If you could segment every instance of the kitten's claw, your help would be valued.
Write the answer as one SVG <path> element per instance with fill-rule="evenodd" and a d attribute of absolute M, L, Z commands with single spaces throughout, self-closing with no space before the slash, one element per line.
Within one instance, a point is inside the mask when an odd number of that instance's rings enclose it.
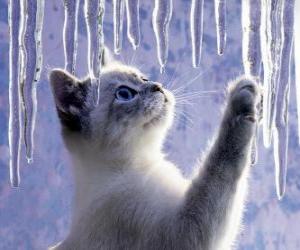
<path fill-rule="evenodd" d="M 246 119 L 254 123 L 257 121 L 255 117 L 251 115 L 246 115 L 245 118 Z"/>

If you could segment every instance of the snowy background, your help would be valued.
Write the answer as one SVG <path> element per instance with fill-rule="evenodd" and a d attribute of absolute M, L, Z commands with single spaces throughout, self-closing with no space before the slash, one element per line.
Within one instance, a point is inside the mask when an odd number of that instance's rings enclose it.
<path fill-rule="evenodd" d="M 59 126 L 47 78 L 48 71 L 54 67 L 63 67 L 64 63 L 62 41 L 62 32 L 64 16 L 62 0 L 46 1 L 43 38 L 44 70 L 38 88 L 38 109 L 34 163 L 28 166 L 23 155 L 21 166 L 21 187 L 13 190 L 9 184 L 7 127 L 8 121 L 8 51 L 7 0 L 0 0 L 0 174 L 0 250 L 10 250 L 45 249 L 64 238 L 68 231 L 70 223 L 70 207 L 72 195 L 72 178 L 68 159 L 60 137 Z M 190 0 L 174 0 L 174 11 L 171 23 L 169 59 L 165 75 L 160 75 L 156 56 L 155 41 L 151 21 L 153 1 L 140 0 L 141 6 L 140 13 L 142 37 L 140 46 L 136 52 L 133 51 L 124 34 L 124 48 L 119 60 L 135 65 L 149 75 L 151 79 L 160 81 L 167 85 L 173 84 L 173 88 L 188 85 L 185 91 L 216 90 L 217 92 L 207 97 L 200 97 L 192 100 L 193 106 L 180 107 L 176 121 L 166 143 L 166 150 L 169 154 L 169 158 L 175 161 L 182 169 L 185 174 L 190 173 L 194 163 L 215 131 L 220 120 L 222 104 L 224 102 L 223 91 L 228 81 L 243 73 L 241 58 L 241 31 L 240 0 L 228 1 L 228 33 L 225 54 L 221 57 L 217 56 L 213 0 L 205 2 L 203 55 L 200 69 L 191 68 L 191 53 L 189 25 Z M 297 141 L 295 93 L 294 80 L 292 80 L 290 114 L 290 134 L 287 185 L 286 195 L 281 202 L 277 201 L 274 184 L 274 166 L 272 150 L 265 150 L 260 139 L 259 146 L 259 162 L 253 169 L 250 184 L 249 198 L 244 223 L 244 230 L 239 239 L 238 249 L 250 250 L 254 249 L 261 250 L 266 249 L 293 250 L 300 249 L 300 235 L 299 231 L 300 215 L 300 149 Z M 82 13 L 80 13 L 79 42 L 77 76 L 84 76 L 87 72 L 86 53 L 86 32 Z M 106 43 L 111 49 L 113 33 L 111 0 L 106 5 L 105 27 Z"/>

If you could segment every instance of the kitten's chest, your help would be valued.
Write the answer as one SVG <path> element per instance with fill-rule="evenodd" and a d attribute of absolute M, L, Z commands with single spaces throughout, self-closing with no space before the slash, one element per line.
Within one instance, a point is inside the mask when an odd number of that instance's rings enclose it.
<path fill-rule="evenodd" d="M 89 189 L 89 193 L 93 193 L 89 197 L 90 201 L 85 200 L 84 203 L 88 203 L 85 208 L 80 210 L 77 214 L 77 221 L 73 225 L 73 237 L 76 241 L 85 242 L 91 245 L 89 249 L 128 249 L 126 246 L 137 246 L 149 238 L 152 233 L 157 231 L 157 225 L 160 225 L 162 218 L 168 217 L 175 210 L 179 203 L 181 195 L 176 191 L 176 187 L 172 188 L 170 183 L 161 177 L 159 179 L 157 174 L 148 173 L 148 175 L 135 173 L 131 173 L 126 175 L 123 174 L 120 178 L 112 178 L 105 183 L 101 183 L 101 187 L 97 187 L 93 186 L 93 190 Z M 142 249 L 138 247 L 130 249 Z M 83 197 L 86 192 L 82 192 Z M 168 182 L 168 188 L 165 187 Z"/>
<path fill-rule="evenodd" d="M 93 202 L 87 210 L 82 213 L 80 218 L 74 226 L 74 230 L 72 240 L 74 243 L 76 240 L 78 245 L 86 244 L 90 245 L 88 249 L 128 249 L 130 245 L 130 249 L 140 249 L 137 247 L 144 235 L 146 235 L 153 230 L 152 224 L 159 211 L 150 210 L 147 202 L 143 202 L 136 191 L 126 192 L 121 192 L 119 191 L 112 194 L 106 195 Z"/>

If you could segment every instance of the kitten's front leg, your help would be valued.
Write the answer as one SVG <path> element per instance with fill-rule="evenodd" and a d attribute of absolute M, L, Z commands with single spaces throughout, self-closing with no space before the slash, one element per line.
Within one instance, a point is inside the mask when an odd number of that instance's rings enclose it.
<path fill-rule="evenodd" d="M 257 117 L 257 106 L 260 98 L 260 94 L 256 84 L 251 80 L 243 78 L 238 80 L 230 86 L 229 96 L 224 115 L 218 135 L 206 159 L 198 177 L 194 179 L 192 184 L 186 195 L 186 199 L 179 213 L 179 218 L 180 232 L 183 236 L 182 241 L 186 249 L 199 249 L 208 250 L 228 249 L 236 235 L 240 221 L 245 193 L 242 189 L 245 185 L 246 179 L 245 174 L 250 164 L 251 143 L 254 135 Z"/>

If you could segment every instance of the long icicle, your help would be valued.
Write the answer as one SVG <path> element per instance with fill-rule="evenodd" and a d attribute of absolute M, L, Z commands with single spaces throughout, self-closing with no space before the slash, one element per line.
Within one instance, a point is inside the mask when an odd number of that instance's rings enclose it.
<path fill-rule="evenodd" d="M 217 40 L 217 44 L 218 54 L 221 55 L 225 52 L 224 51 L 226 43 L 226 0 L 216 0 L 214 1 L 215 7 L 215 16 L 216 24 Z"/>
<path fill-rule="evenodd" d="M 260 75 L 261 59 L 260 30 L 261 26 L 261 0 L 246 0 L 242 2 L 242 17 L 243 37 L 242 46 L 243 62 L 245 74 L 249 76 L 253 76 L 259 78 Z M 256 134 L 252 144 L 252 151 L 251 158 L 252 164 L 256 164 L 258 154 L 257 149 L 258 129 L 256 126 Z"/>
<path fill-rule="evenodd" d="M 140 41 L 140 37 L 139 20 L 139 0 L 125 0 L 126 5 L 127 21 L 127 35 L 129 40 L 132 45 L 134 50 L 136 50 L 139 45 Z"/>
<path fill-rule="evenodd" d="M 262 0 L 262 12 L 261 10 L 262 17 L 261 39 L 262 51 L 262 57 L 264 73 L 263 86 L 264 86 L 263 99 L 263 139 L 265 147 L 269 147 L 271 143 L 270 137 L 271 133 L 268 123 L 269 122 L 270 98 L 271 91 L 270 88 L 270 82 L 271 72 L 273 68 L 273 63 L 271 59 L 271 51 L 270 40 L 271 42 L 270 26 L 271 11 L 270 2 L 271 0 Z"/>
<path fill-rule="evenodd" d="M 78 20 L 79 4 L 80 0 L 64 0 L 65 18 L 64 22 L 63 35 L 64 52 L 65 58 L 65 69 L 74 75 L 75 71 L 76 62 L 77 50 L 77 40 Z"/>
<path fill-rule="evenodd" d="M 157 44 L 157 51 L 159 63 L 161 67 L 161 73 L 163 73 L 167 61 L 168 55 L 169 32 L 169 24 L 171 20 L 173 7 L 173 3 L 172 0 L 155 0 L 155 6 L 153 11 L 152 22 Z"/>
<path fill-rule="evenodd" d="M 87 31 L 88 47 L 88 66 L 89 74 L 91 79 L 92 87 L 92 97 L 95 105 L 97 105 L 99 100 L 100 88 L 100 79 L 101 65 L 104 46 L 103 22 L 104 16 L 105 4 L 105 0 L 85 0 L 85 4 L 84 8 Z"/>
<path fill-rule="evenodd" d="M 246 76 L 247 75 L 258 77 L 260 76 L 261 54 L 260 37 L 261 15 L 261 0 L 242 0 L 242 16 L 243 38 L 243 44 L 242 48 L 243 52 L 243 63 Z"/>
<path fill-rule="evenodd" d="M 124 0 L 113 0 L 113 15 L 114 23 L 113 21 L 114 27 L 114 50 L 115 54 L 120 54 L 122 47 L 122 43 L 123 27 L 124 9 Z"/>
<path fill-rule="evenodd" d="M 26 15 L 27 17 L 25 23 L 24 38 L 23 36 L 22 40 L 24 51 L 24 68 L 25 66 L 24 76 L 25 76 L 22 94 L 23 94 L 23 98 L 25 115 L 24 138 L 26 149 L 26 156 L 29 163 L 33 162 L 32 161 L 34 145 L 34 138 L 33 140 L 35 125 L 37 106 L 36 89 L 38 80 L 39 82 L 42 66 L 42 51 L 41 47 L 42 41 L 41 41 L 43 21 L 44 5 L 44 0 L 27 0 L 25 5 Z"/>
<path fill-rule="evenodd" d="M 9 147 L 10 163 L 9 161 L 10 177 L 11 186 L 15 187 L 19 186 L 20 180 L 19 168 L 20 160 L 20 129 L 21 131 L 20 122 L 20 106 L 19 69 L 18 67 L 19 63 L 19 45 L 20 19 L 20 15 L 21 11 L 20 6 L 20 0 L 10 0 L 8 3 L 9 8 L 8 12 L 9 34 L 10 45 L 9 50 L 9 132 L 8 130 Z"/>
<path fill-rule="evenodd" d="M 264 81 L 263 114 L 263 139 L 265 147 L 270 147 L 271 143 L 272 135 L 272 129 L 274 125 L 274 119 L 276 110 L 276 106 L 275 102 L 278 83 L 279 72 L 280 64 L 280 55 L 282 47 L 281 34 L 280 36 L 281 23 L 280 16 L 282 16 L 282 0 L 269 0 L 264 2 L 266 14 L 265 15 L 265 26 L 262 38 L 262 44 L 264 44 L 262 51 L 263 55 L 264 73 Z"/>
<path fill-rule="evenodd" d="M 203 8 L 204 0 L 192 0 L 191 9 L 190 19 L 191 31 L 192 51 L 192 59 L 193 67 L 199 67 L 201 58 L 202 41 L 203 35 Z"/>
<path fill-rule="evenodd" d="M 300 55 L 300 17 L 299 13 L 300 9 L 300 1 L 296 1 L 295 3 L 294 16 L 295 20 L 294 21 L 294 51 L 295 69 L 295 73 L 296 93 L 297 109 L 298 123 L 298 140 L 300 145 Z"/>
<path fill-rule="evenodd" d="M 295 0 L 284 0 L 283 3 L 283 8 L 282 23 L 281 34 L 283 43 L 281 55 L 280 72 L 277 92 L 276 99 L 276 112 L 274 134 L 274 153 L 275 165 L 276 187 L 278 199 L 280 199 L 284 196 L 286 182 L 287 160 L 288 142 L 288 138 L 289 134 L 288 129 L 288 114 L 290 79 L 290 70 L 293 39 L 294 13 L 294 6 Z"/>

